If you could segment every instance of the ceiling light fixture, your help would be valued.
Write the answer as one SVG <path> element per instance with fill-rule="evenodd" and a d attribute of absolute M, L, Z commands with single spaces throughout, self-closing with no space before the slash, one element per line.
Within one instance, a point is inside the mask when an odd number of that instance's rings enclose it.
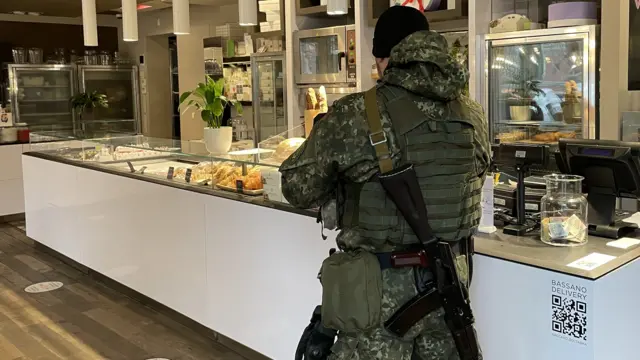
<path fill-rule="evenodd" d="M 327 14 L 330 15 L 344 15 L 348 13 L 348 0 L 328 0 L 327 3 Z"/>
<path fill-rule="evenodd" d="M 97 21 L 96 8 L 96 4 L 95 0 L 82 0 L 82 14 L 83 28 L 84 46 L 98 46 Z"/>
<path fill-rule="evenodd" d="M 136 0 L 122 0 L 123 30 L 123 40 L 127 42 L 133 42 L 138 41 L 138 25 L 137 4 Z"/>
<path fill-rule="evenodd" d="M 190 33 L 190 19 L 189 0 L 173 0 L 173 31 L 175 35 L 186 35 Z"/>
<path fill-rule="evenodd" d="M 150 5 L 143 4 L 139 4 L 138 6 L 137 4 L 137 10 L 145 10 L 153 7 Z"/>
<path fill-rule="evenodd" d="M 239 0 L 238 7 L 239 5 L 239 24 L 242 26 L 254 26 L 258 25 L 258 11 L 257 0 Z"/>

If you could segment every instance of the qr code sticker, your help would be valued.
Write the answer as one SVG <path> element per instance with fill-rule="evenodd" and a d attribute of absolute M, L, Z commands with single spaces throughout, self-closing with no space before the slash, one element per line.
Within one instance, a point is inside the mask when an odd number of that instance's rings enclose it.
<path fill-rule="evenodd" d="M 552 295 L 552 330 L 557 333 L 564 335 L 570 336 L 580 341 L 587 341 L 587 304 L 583 302 L 574 299 L 562 297 L 556 295 Z"/>

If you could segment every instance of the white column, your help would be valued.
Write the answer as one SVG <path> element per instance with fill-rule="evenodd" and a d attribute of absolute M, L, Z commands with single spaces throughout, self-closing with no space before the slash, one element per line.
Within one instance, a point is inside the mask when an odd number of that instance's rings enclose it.
<path fill-rule="evenodd" d="M 492 0 L 469 0 L 469 60 L 470 82 L 469 86 L 471 98 L 482 103 L 482 99 L 484 88 L 483 84 L 484 74 L 483 52 L 484 44 L 480 37 L 488 33 L 492 15 L 491 11 L 492 7 Z"/>
<path fill-rule="evenodd" d="M 613 140 L 618 140 L 620 136 L 621 112 L 629 110 L 628 73 L 629 7 L 628 1 L 612 2 L 602 7 L 602 16 L 600 50 L 601 61 L 600 66 L 600 128 L 600 139 Z M 634 92 L 633 96 L 637 97 L 637 92 Z"/>
<path fill-rule="evenodd" d="M 366 91 L 375 85 L 375 81 L 371 76 L 371 69 L 375 62 L 372 52 L 373 44 L 373 39 L 375 27 L 370 25 L 368 19 L 368 10 L 369 2 L 365 0 L 357 0 L 355 3 L 355 12 L 356 16 L 355 20 L 356 30 L 356 57 L 358 66 L 357 71 L 357 91 Z"/>

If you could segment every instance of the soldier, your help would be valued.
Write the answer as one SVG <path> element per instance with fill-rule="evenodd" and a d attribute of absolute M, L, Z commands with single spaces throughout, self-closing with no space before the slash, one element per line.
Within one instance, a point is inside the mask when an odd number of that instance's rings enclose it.
<path fill-rule="evenodd" d="M 334 103 L 327 115 L 316 124 L 306 142 L 281 165 L 283 195 L 294 206 L 301 208 L 322 208 L 322 218 L 332 217 L 326 210 L 337 207 L 335 214 L 340 231 L 337 240 L 340 251 L 326 259 L 320 272 L 323 288 L 322 325 L 338 331 L 338 339 L 332 347 L 329 359 L 338 360 L 358 359 L 363 360 L 459 360 L 460 344 L 455 344 L 441 305 L 420 319 L 414 319 L 407 331 L 399 335 L 385 326 L 399 309 L 416 297 L 437 286 L 433 271 L 424 261 L 424 248 L 413 230 L 380 184 L 379 176 L 385 166 L 396 168 L 409 164 L 413 165 L 434 235 L 453 249 L 458 276 L 466 291 L 470 282 L 471 237 L 479 222 L 481 189 L 490 161 L 490 145 L 483 110 L 477 103 L 462 95 L 468 81 L 468 71 L 449 55 L 447 42 L 440 34 L 431 31 L 424 15 L 414 8 L 394 6 L 381 15 L 375 28 L 373 53 L 381 79 L 373 92 L 373 106 L 364 93 L 347 96 Z M 482 359 L 479 349 L 476 354 L 462 359 Z"/>

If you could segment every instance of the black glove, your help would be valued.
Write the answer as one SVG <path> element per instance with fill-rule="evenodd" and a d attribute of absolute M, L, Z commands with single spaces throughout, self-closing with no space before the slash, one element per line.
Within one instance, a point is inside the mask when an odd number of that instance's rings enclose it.
<path fill-rule="evenodd" d="M 309 325 L 305 328 L 297 348 L 295 356 L 295 360 L 326 360 L 331 353 L 331 348 L 334 344 L 337 331 L 326 328 L 322 325 L 321 318 L 321 306 L 317 306 L 314 311 Z"/>

